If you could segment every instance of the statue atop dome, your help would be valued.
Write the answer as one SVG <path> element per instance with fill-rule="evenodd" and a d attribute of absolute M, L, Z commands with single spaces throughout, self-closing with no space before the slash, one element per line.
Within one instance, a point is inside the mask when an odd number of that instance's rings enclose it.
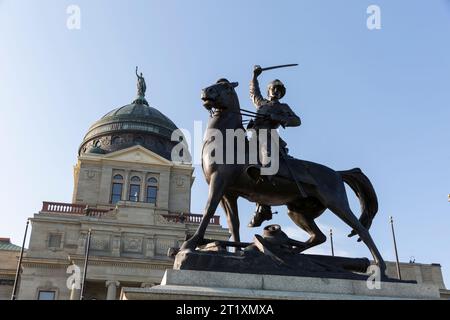
<path fill-rule="evenodd" d="M 138 68 L 136 65 L 136 69 L 135 71 L 137 78 L 137 96 L 136 100 L 133 101 L 134 104 L 143 104 L 148 106 L 149 105 L 145 98 L 145 94 L 146 90 L 147 89 L 145 80 L 143 76 L 143 73 L 138 74 Z"/>
<path fill-rule="evenodd" d="M 137 84 L 137 86 L 138 98 L 143 99 L 144 99 L 146 90 L 146 84 L 142 71 L 139 76 L 138 72 L 138 68 L 136 65 L 136 70 L 135 72 L 138 79 Z"/>

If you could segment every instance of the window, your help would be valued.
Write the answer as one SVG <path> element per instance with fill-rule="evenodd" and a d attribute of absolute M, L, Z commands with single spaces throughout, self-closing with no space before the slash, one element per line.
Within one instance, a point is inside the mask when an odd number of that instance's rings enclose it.
<path fill-rule="evenodd" d="M 61 234 L 50 234 L 48 240 L 48 247 L 51 248 L 60 248 L 61 244 L 62 236 Z"/>
<path fill-rule="evenodd" d="M 45 290 L 40 290 L 38 294 L 38 300 L 55 300 L 56 293 L 55 291 Z"/>
<path fill-rule="evenodd" d="M 139 200 L 140 189 L 140 185 L 136 185 L 132 184 L 131 186 L 130 184 L 129 200 L 134 202 L 138 202 Z"/>
<path fill-rule="evenodd" d="M 146 202 L 149 203 L 156 204 L 158 188 L 157 183 L 158 185 L 158 181 L 156 178 L 152 177 L 151 177 L 147 179 Z"/>
<path fill-rule="evenodd" d="M 135 137 L 134 142 L 135 144 L 142 145 L 144 144 L 144 138 L 141 136 L 137 136 L 139 137 Z"/>
<path fill-rule="evenodd" d="M 111 195 L 111 203 L 114 204 L 115 204 L 122 199 L 123 180 L 123 176 L 119 174 L 115 174 L 113 178 L 112 188 Z"/>
<path fill-rule="evenodd" d="M 123 185 L 122 183 L 113 183 L 112 188 L 111 203 L 114 204 L 121 200 L 122 191 Z"/>
<path fill-rule="evenodd" d="M 139 201 L 140 189 L 140 184 L 141 180 L 139 177 L 135 176 L 133 176 L 130 181 L 131 181 L 130 185 L 129 194 L 129 201 L 137 202 Z"/>
<path fill-rule="evenodd" d="M 111 143 L 113 145 L 119 144 L 120 141 L 120 137 L 118 136 L 114 136 L 113 138 L 112 136 Z"/>
<path fill-rule="evenodd" d="M 157 187 L 155 186 L 147 186 L 147 202 L 150 203 L 156 204 L 157 194 Z"/>

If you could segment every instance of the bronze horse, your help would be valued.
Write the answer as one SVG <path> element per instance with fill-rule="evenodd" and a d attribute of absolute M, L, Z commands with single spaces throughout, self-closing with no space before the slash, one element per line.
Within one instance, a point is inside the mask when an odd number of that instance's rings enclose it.
<path fill-rule="evenodd" d="M 202 92 L 203 106 L 212 113 L 208 123 L 208 129 L 206 133 L 202 151 L 202 167 L 206 180 L 209 185 L 209 193 L 203 218 L 195 234 L 182 245 L 181 249 L 195 249 L 204 236 L 208 224 L 220 202 L 225 211 L 230 231 L 235 241 L 240 242 L 238 209 L 237 200 L 240 196 L 250 201 L 273 206 L 286 205 L 288 209 L 288 214 L 295 224 L 307 232 L 311 237 L 303 245 L 302 251 L 322 243 L 326 241 L 326 237 L 320 230 L 314 221 L 318 217 L 328 208 L 353 229 L 349 236 L 358 235 L 369 249 L 375 262 L 379 267 L 382 275 L 385 274 L 386 265 L 368 231 L 374 217 L 378 210 L 378 204 L 376 194 L 370 181 L 358 168 L 346 171 L 335 171 L 321 164 L 290 158 L 290 166 L 298 181 L 302 181 L 303 188 L 307 195 L 306 199 L 300 196 L 295 180 L 277 176 L 273 177 L 272 183 L 258 183 L 247 174 L 248 163 L 248 148 L 246 148 L 245 163 L 223 164 L 217 163 L 212 155 L 211 150 L 221 151 L 224 156 L 228 147 L 224 138 L 219 144 L 213 135 L 220 131 L 225 138 L 227 129 L 238 130 L 244 130 L 242 123 L 239 100 L 234 88 L 239 84 L 235 82 L 231 83 L 224 79 L 206 88 Z M 349 205 L 344 182 L 348 184 L 359 198 L 362 212 L 359 221 L 352 212 Z M 316 182 L 316 185 L 305 183 L 305 166 Z M 233 146 L 235 152 L 237 146 Z"/>

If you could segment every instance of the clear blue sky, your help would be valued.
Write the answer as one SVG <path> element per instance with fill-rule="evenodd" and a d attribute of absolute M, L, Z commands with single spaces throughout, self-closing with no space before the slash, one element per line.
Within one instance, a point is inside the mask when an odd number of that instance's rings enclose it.
<path fill-rule="evenodd" d="M 387 261 L 394 259 L 388 216 L 395 216 L 400 259 L 407 262 L 412 255 L 420 263 L 442 263 L 448 287 L 450 283 L 449 225 L 450 162 L 449 133 L 450 107 L 450 2 L 443 0 L 418 1 L 357 0 L 339 1 L 99 1 L 24 1 L 0 0 L 0 109 L 1 172 L 0 197 L 1 208 L 0 236 L 10 237 L 20 245 L 26 218 L 39 210 L 43 200 L 70 202 L 73 188 L 73 170 L 79 145 L 89 125 L 111 109 L 130 103 L 135 96 L 134 66 L 139 65 L 147 79 L 149 102 L 168 116 L 181 128 L 192 129 L 194 120 L 208 120 L 199 98 L 201 89 L 223 76 L 242 84 L 237 88 L 242 107 L 251 107 L 247 89 L 253 64 L 268 65 L 299 62 L 300 67 L 269 72 L 262 76 L 263 86 L 275 77 L 283 80 L 288 88 L 285 100 L 302 118 L 303 126 L 281 132 L 294 156 L 324 164 L 338 170 L 360 167 L 371 179 L 379 196 L 380 210 L 370 231 Z M 328 211 L 318 221 L 325 233 L 333 226 L 337 253 L 355 256 L 369 256 L 367 249 L 353 239 L 346 238 L 349 228 Z M 198 167 L 193 191 L 192 212 L 202 212 L 207 186 Z M 381 6 L 382 30 L 369 31 L 366 26 L 366 9 L 371 3 Z M 243 240 L 250 240 L 256 231 L 245 227 L 255 207 L 242 199 L 240 204 Z M 81 30 L 67 30 L 66 7 L 76 3 L 81 9 Z M 285 208 L 277 208 L 280 212 L 274 220 L 299 239 L 306 239 L 306 234 L 297 230 L 287 217 Z M 354 211 L 359 217 L 359 208 L 353 194 L 349 192 Z M 314 252 L 330 252 L 327 243 Z"/>

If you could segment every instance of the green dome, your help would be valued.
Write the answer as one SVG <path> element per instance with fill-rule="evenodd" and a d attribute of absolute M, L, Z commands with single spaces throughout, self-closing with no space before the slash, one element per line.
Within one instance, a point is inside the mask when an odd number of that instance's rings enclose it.
<path fill-rule="evenodd" d="M 178 128 L 169 118 L 153 107 L 150 107 L 145 99 L 137 99 L 133 103 L 115 109 L 109 112 L 91 126 L 84 138 L 79 150 L 79 154 L 88 153 L 103 154 L 127 148 L 133 145 L 141 145 L 154 152 L 170 160 L 170 153 L 175 142 L 171 141 L 172 132 Z"/>
<path fill-rule="evenodd" d="M 91 126 L 85 138 L 105 130 L 118 130 L 131 129 L 146 132 L 150 132 L 162 135 L 170 139 L 172 132 L 177 129 L 176 125 L 166 116 L 156 109 L 145 104 L 137 104 L 133 103 L 131 104 L 120 107 L 109 112 Z"/>
<path fill-rule="evenodd" d="M 138 119 L 139 122 L 144 120 L 170 130 L 172 131 L 177 129 L 176 125 L 166 116 L 156 109 L 144 104 L 135 104 L 133 103 L 113 110 L 102 117 L 98 122 L 105 120 L 109 121 L 117 119 L 129 119 L 131 120 Z"/>

